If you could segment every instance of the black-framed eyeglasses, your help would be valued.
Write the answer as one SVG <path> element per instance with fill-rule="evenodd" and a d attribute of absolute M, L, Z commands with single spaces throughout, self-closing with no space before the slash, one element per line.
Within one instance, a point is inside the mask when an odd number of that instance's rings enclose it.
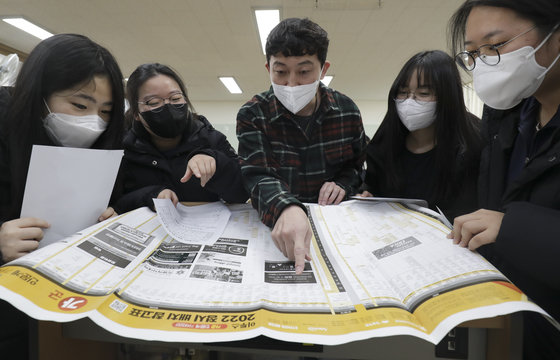
<path fill-rule="evenodd" d="M 478 49 L 470 51 L 462 51 L 455 56 L 455 60 L 460 67 L 468 71 L 474 70 L 476 63 L 475 59 L 478 58 L 487 65 L 494 66 L 500 62 L 500 54 L 498 49 L 506 45 L 536 28 L 536 26 L 534 26 L 525 31 L 504 42 L 493 44 L 486 44 L 479 47 Z"/>
<path fill-rule="evenodd" d="M 148 106 L 152 111 L 156 112 L 161 111 L 163 106 L 167 100 L 169 104 L 171 104 L 178 108 L 184 107 L 186 103 L 186 98 L 184 94 L 180 93 L 175 93 L 166 98 L 157 97 L 153 97 L 143 102 L 139 101 L 138 103 Z"/>

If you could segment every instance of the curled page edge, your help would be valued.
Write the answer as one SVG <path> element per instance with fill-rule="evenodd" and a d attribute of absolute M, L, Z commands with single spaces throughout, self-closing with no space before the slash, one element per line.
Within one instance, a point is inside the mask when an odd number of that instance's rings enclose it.
<path fill-rule="evenodd" d="M 428 208 L 428 204 L 426 200 L 419 199 L 401 198 L 377 197 L 373 197 L 351 196 L 350 198 L 353 200 L 363 201 L 378 202 L 393 202 L 400 203 L 416 211 L 421 212 L 438 220 L 443 224 L 450 229 L 453 229 L 452 223 L 448 220 L 439 207 L 436 206 L 438 212 L 432 210 Z"/>

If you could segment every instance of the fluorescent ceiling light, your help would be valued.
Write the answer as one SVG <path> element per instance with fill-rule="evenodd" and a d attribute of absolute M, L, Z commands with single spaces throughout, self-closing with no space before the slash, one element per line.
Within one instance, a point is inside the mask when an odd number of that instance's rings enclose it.
<path fill-rule="evenodd" d="M 324 85 L 328 87 L 331 81 L 333 80 L 334 76 L 326 75 L 321 81 Z"/>
<path fill-rule="evenodd" d="M 233 77 L 219 77 L 220 80 L 228 90 L 230 93 L 235 94 L 240 94 L 243 92 L 242 91 L 238 85 Z"/>
<path fill-rule="evenodd" d="M 42 40 L 47 38 L 53 36 L 53 34 L 30 22 L 22 18 L 4 18 L 3 21 Z"/>
<path fill-rule="evenodd" d="M 263 54 L 266 54 L 265 51 L 266 42 L 268 35 L 273 28 L 280 22 L 280 12 L 277 8 L 273 10 L 254 10 L 255 15 L 257 23 L 259 35 L 263 52 Z"/>

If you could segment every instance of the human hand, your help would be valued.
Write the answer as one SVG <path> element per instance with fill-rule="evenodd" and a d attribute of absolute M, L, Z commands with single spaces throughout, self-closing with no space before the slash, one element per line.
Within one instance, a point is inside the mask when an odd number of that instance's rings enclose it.
<path fill-rule="evenodd" d="M 109 218 L 116 216 L 118 216 L 118 214 L 112 207 L 108 207 L 100 216 L 98 219 L 98 222 L 101 222 Z"/>
<path fill-rule="evenodd" d="M 453 230 L 446 237 L 453 240 L 454 244 L 458 244 L 463 247 L 468 247 L 472 251 L 483 245 L 495 242 L 500 229 L 504 213 L 485 209 L 481 209 L 472 213 L 457 217 L 454 220 Z"/>
<path fill-rule="evenodd" d="M 373 193 L 372 195 L 369 191 L 364 191 L 360 194 L 358 195 L 361 197 L 373 197 Z"/>
<path fill-rule="evenodd" d="M 193 175 L 200 179 L 201 186 L 204 187 L 206 184 L 215 173 L 216 171 L 216 163 L 215 159 L 211 156 L 203 154 L 197 154 L 190 159 L 187 165 L 186 174 L 179 180 L 183 183 L 187 182 Z"/>
<path fill-rule="evenodd" d="M 3 261 L 6 262 L 16 259 L 36 249 L 39 245 L 39 241 L 43 238 L 44 234 L 42 229 L 49 228 L 50 224 L 44 220 L 36 218 L 26 217 L 4 222 L 0 228 L 0 250 L 2 254 Z"/>
<path fill-rule="evenodd" d="M 339 204 L 344 198 L 347 192 L 339 186 L 334 182 L 325 182 L 321 188 L 319 193 L 318 204 L 321 205 Z"/>
<path fill-rule="evenodd" d="M 311 260 L 309 255 L 310 251 L 311 231 L 310 225 L 306 214 L 302 208 L 296 205 L 291 205 L 283 210 L 277 221 L 271 233 L 273 241 L 279 250 L 287 257 L 291 260 L 295 260 L 295 266 L 296 274 L 302 274 L 306 260 Z"/>
<path fill-rule="evenodd" d="M 174 206 L 176 206 L 179 200 L 175 192 L 169 189 L 164 189 L 158 194 L 157 199 L 170 199 L 172 202 Z"/>

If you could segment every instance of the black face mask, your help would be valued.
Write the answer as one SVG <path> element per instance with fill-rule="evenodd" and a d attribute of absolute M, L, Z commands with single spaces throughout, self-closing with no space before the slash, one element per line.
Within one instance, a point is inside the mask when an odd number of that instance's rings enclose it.
<path fill-rule="evenodd" d="M 170 104 L 166 104 L 161 107 L 156 109 L 157 113 L 152 110 L 141 112 L 140 114 L 154 134 L 163 138 L 174 138 L 183 134 L 190 120 L 190 116 L 188 116 L 187 106 L 186 105 L 178 109 L 175 105 Z"/>

